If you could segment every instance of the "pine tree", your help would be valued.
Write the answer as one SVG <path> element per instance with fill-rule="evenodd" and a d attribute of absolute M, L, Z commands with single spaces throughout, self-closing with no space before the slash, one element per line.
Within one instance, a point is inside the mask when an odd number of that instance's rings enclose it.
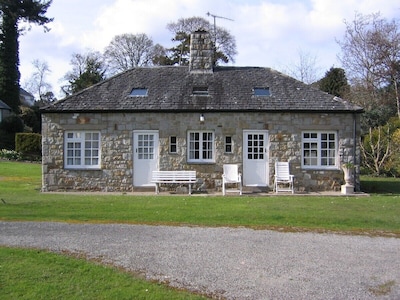
<path fill-rule="evenodd" d="M 19 97 L 19 82 L 20 78 L 19 67 L 19 36 L 22 31 L 18 27 L 19 20 L 43 26 L 53 20 L 44 16 L 53 0 L 46 1 L 36 0 L 0 0 L 0 12 L 1 16 L 0 33 L 0 99 L 6 103 L 12 108 L 14 112 L 19 113 L 20 98 Z"/>
<path fill-rule="evenodd" d="M 326 72 L 325 77 L 322 78 L 319 82 L 319 86 L 321 90 L 333 95 L 340 97 L 343 97 L 344 93 L 348 91 L 349 87 L 345 72 L 343 69 L 339 68 L 335 68 L 331 67 L 329 71 Z"/>

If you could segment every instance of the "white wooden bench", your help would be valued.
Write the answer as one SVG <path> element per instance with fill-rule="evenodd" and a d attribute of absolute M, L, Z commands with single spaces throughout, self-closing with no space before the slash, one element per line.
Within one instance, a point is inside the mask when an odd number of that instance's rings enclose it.
<path fill-rule="evenodd" d="M 157 195 L 159 192 L 159 184 L 163 183 L 170 184 L 174 184 L 187 183 L 189 187 L 189 194 L 191 194 L 191 185 L 192 183 L 196 183 L 197 179 L 196 178 L 196 171 L 153 171 L 152 174 L 152 178 L 151 182 L 156 184 L 156 189 L 155 191 Z"/>

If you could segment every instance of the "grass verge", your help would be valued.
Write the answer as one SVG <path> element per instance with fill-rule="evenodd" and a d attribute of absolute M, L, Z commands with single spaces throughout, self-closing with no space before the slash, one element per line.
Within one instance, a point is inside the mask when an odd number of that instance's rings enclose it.
<path fill-rule="evenodd" d="M 124 271 L 115 268 L 76 258 L 66 255 L 61 255 L 44 251 L 28 249 L 0 248 L 0 287 L 1 299 L 122 299 L 205 299 L 207 298 L 170 288 L 162 284 L 147 281 Z"/>

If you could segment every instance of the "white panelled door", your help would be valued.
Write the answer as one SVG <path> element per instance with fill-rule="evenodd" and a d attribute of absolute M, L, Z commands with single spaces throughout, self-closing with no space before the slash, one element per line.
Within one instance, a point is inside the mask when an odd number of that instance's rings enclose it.
<path fill-rule="evenodd" d="M 246 186 L 269 186 L 268 149 L 268 130 L 243 130 L 243 184 Z"/>
<path fill-rule="evenodd" d="M 152 130 L 144 131 L 146 130 L 135 130 L 133 133 L 133 146 L 134 144 L 133 153 L 134 157 L 133 162 L 133 185 L 139 187 L 154 186 L 154 183 L 151 183 L 152 171 L 154 170 L 158 170 L 158 152 L 159 136 L 158 131 Z"/>

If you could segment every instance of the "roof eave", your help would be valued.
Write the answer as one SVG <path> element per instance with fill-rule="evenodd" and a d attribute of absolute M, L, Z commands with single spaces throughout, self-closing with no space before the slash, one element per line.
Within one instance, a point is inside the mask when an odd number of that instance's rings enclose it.
<path fill-rule="evenodd" d="M 146 112 L 151 113 L 174 113 L 197 112 L 207 112 L 211 113 L 228 112 L 250 112 L 282 113 L 363 113 L 364 109 L 360 108 L 350 109 L 203 109 L 198 109 L 110 109 L 105 110 L 93 109 L 86 109 L 88 110 L 80 109 L 69 110 L 47 109 L 42 109 L 40 113 L 58 113 L 62 114 L 73 113 L 142 113 Z"/>

